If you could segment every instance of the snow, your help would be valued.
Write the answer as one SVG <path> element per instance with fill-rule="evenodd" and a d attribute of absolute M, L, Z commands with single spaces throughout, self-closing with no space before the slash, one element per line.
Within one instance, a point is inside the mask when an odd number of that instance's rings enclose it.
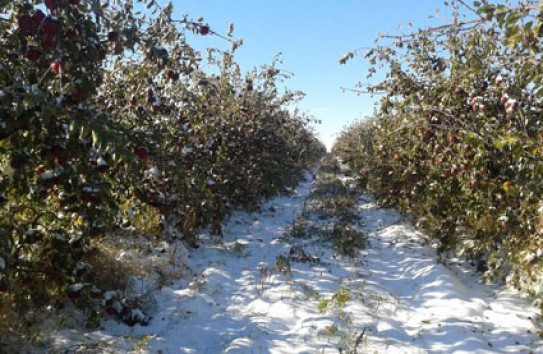
<path fill-rule="evenodd" d="M 152 167 L 146 171 L 145 170 L 145 174 L 146 178 L 154 179 L 158 179 L 160 177 L 161 173 L 160 169 L 156 166 L 154 166 Z"/>
<path fill-rule="evenodd" d="M 304 209 L 304 201 L 313 186 L 313 182 L 309 179 L 295 190 L 292 196 L 279 197 L 262 204 L 261 213 L 236 212 L 223 226 L 223 239 L 217 239 L 203 232 L 199 248 L 192 251 L 182 278 L 164 286 L 155 296 L 156 302 L 149 325 L 129 327 L 107 318 L 99 331 L 84 334 L 86 342 L 106 343 L 116 353 L 140 352 L 153 353 L 335 353 L 339 350 L 378 353 L 543 353 L 543 342 L 538 336 L 539 330 L 534 320 L 538 318 L 538 311 L 511 289 L 487 286 L 481 283 L 480 276 L 465 262 L 459 259 L 439 257 L 434 246 L 401 215 L 394 210 L 381 208 L 367 194 L 359 197 L 357 208 L 368 236 L 368 248 L 361 250 L 354 259 L 339 256 L 321 243 L 310 240 L 287 237 L 285 230 Z M 317 257 L 315 262 L 291 261 L 287 271 L 279 265 L 294 247 Z M 78 340 L 73 332 L 59 332 L 55 342 L 64 345 Z M 137 348 L 127 338 L 146 342 Z"/>
<path fill-rule="evenodd" d="M 97 160 L 97 166 L 108 166 L 108 164 L 106 160 L 102 157 L 99 157 Z"/>
<path fill-rule="evenodd" d="M 217 183 L 215 181 L 211 179 L 207 179 L 206 183 L 207 183 L 208 186 L 213 186 Z"/>
<path fill-rule="evenodd" d="M 89 284 L 79 283 L 75 283 L 77 284 L 73 284 L 68 287 L 69 291 L 76 292 L 77 292 L 81 291 L 84 287 L 88 285 Z"/>
<path fill-rule="evenodd" d="M 48 180 L 53 178 L 54 176 L 53 171 L 49 170 L 40 174 L 40 179 L 43 180 Z"/>

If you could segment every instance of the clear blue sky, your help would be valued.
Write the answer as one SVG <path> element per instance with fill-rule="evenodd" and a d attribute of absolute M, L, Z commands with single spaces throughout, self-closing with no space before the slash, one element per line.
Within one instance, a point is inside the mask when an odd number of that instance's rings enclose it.
<path fill-rule="evenodd" d="M 254 66 L 269 63 L 277 53 L 283 52 L 284 63 L 279 67 L 296 75 L 285 84 L 291 89 L 304 91 L 307 95 L 298 107 L 321 120 L 322 124 L 315 126 L 321 140 L 330 146 L 336 134 L 350 122 L 372 114 L 374 99 L 367 95 L 359 96 L 353 93 L 342 93 L 339 87 L 352 87 L 360 80 L 365 81 L 367 66 L 361 59 L 352 60 L 346 65 L 339 65 L 339 59 L 349 50 L 372 45 L 378 33 L 390 32 L 397 33 L 401 24 L 401 31 L 409 31 L 407 24 L 412 21 L 414 28 L 443 24 L 443 20 L 429 19 L 438 7 L 443 9 L 443 1 L 439 0 L 204 0 L 176 0 L 174 6 L 176 15 L 189 14 L 192 18 L 203 17 L 217 33 L 225 33 L 229 22 L 235 24 L 235 37 L 244 39 L 245 45 L 238 51 L 236 59 L 245 72 Z M 210 46 L 226 46 L 215 38 L 198 36 L 191 39 L 196 48 Z M 166 0 L 157 0 L 164 5 Z"/>

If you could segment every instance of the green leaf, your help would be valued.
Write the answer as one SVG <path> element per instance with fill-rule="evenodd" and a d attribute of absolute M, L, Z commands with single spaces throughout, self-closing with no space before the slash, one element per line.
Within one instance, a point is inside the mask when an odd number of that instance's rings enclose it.
<path fill-rule="evenodd" d="M 80 124 L 79 126 L 80 132 L 80 136 L 81 138 L 85 138 L 89 133 L 89 129 L 88 125 L 84 124 Z"/>
<path fill-rule="evenodd" d="M 543 37 L 543 22 L 539 22 L 536 26 L 536 28 L 535 29 L 538 37 Z"/>
<path fill-rule="evenodd" d="M 92 130 L 92 134 L 91 132 L 92 137 L 92 141 L 94 146 L 96 147 L 100 147 L 102 142 L 102 138 L 100 134 L 96 130 Z"/>
<path fill-rule="evenodd" d="M 507 136 L 502 139 L 495 141 L 493 145 L 497 148 L 497 149 L 502 150 L 506 147 L 516 145 L 521 140 L 517 137 L 511 136 Z"/>
<path fill-rule="evenodd" d="M 511 13 L 508 17 L 507 15 L 506 24 L 511 25 L 515 23 L 520 19 L 521 15 L 518 13 Z"/>

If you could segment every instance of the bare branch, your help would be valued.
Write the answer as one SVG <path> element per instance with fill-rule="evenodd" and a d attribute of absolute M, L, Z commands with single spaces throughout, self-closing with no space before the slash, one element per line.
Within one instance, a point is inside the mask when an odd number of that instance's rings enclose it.
<path fill-rule="evenodd" d="M 477 10 L 473 8 L 473 7 L 469 5 L 463 0 L 457 0 L 458 2 L 470 11 L 477 15 L 479 17 L 481 17 L 477 11 Z"/>
<path fill-rule="evenodd" d="M 387 91 L 375 91 L 361 90 L 350 88 L 340 87 L 340 89 L 344 92 L 348 91 L 350 92 L 354 92 L 358 94 L 387 94 Z"/>
<path fill-rule="evenodd" d="M 383 34 L 379 35 L 379 38 L 387 38 L 399 40 L 403 40 L 407 38 L 414 38 L 423 34 L 430 34 L 447 30 L 456 27 L 462 27 L 475 24 L 478 25 L 483 23 L 487 20 L 480 18 L 477 19 L 453 23 L 448 24 L 435 27 L 431 27 L 427 29 L 416 32 L 400 35 L 395 35 Z"/>

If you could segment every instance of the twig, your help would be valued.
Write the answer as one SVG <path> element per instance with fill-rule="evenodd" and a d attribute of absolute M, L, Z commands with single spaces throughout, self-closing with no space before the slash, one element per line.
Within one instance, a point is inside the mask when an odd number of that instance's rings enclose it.
<path fill-rule="evenodd" d="M 437 110 L 433 110 L 430 112 L 444 115 L 447 117 L 455 120 L 462 127 L 457 127 L 448 125 L 440 124 L 431 124 L 430 127 L 435 129 L 446 130 L 454 130 L 467 132 L 471 132 L 477 135 L 485 145 L 489 146 L 493 143 L 482 134 L 476 130 L 471 126 L 463 122 L 454 116 L 442 111 Z M 400 127 L 388 133 L 388 135 L 395 134 L 400 131 L 407 128 L 422 128 L 425 126 L 418 124 L 407 124 Z"/>
<path fill-rule="evenodd" d="M 377 37 L 380 38 L 388 38 L 392 39 L 403 40 L 407 38 L 414 38 L 423 34 L 431 34 L 435 32 L 439 32 L 445 30 L 455 27 L 463 27 L 468 25 L 477 24 L 481 24 L 487 20 L 480 18 L 476 19 L 467 21 L 453 23 L 439 26 L 435 27 L 431 27 L 424 30 L 421 30 L 417 32 L 409 33 L 400 35 L 396 35 L 382 34 Z"/>
<path fill-rule="evenodd" d="M 371 92 L 373 91 L 367 91 L 350 88 L 340 87 L 340 88 L 343 92 L 347 91 L 354 92 L 360 94 L 387 94 L 387 91 L 377 91 Z"/>
<path fill-rule="evenodd" d="M 236 42 L 229 38 L 227 38 L 227 37 L 216 32 L 212 30 L 210 30 L 210 34 L 212 34 L 218 37 L 231 43 L 235 43 Z"/>
<path fill-rule="evenodd" d="M 172 23 L 177 23 L 187 25 L 191 25 L 197 28 L 204 25 L 200 23 L 183 19 L 185 20 L 171 20 Z M 210 28 L 209 29 L 209 34 L 215 35 L 216 36 L 231 43 L 235 43 L 235 41 L 223 35 L 216 32 Z"/>
<path fill-rule="evenodd" d="M 459 119 L 454 115 L 448 112 L 443 111 L 436 108 L 432 108 L 431 113 L 434 114 L 439 114 L 453 120 L 462 127 L 465 131 L 472 132 L 478 136 L 486 145 L 492 145 L 490 141 L 484 135 L 480 133 L 471 125 Z"/>
<path fill-rule="evenodd" d="M 479 17 L 481 17 L 479 13 L 471 6 L 467 4 L 464 0 L 456 0 L 470 11 L 477 15 Z"/>
<path fill-rule="evenodd" d="M 357 349 L 359 345 L 360 345 L 362 341 L 364 336 L 367 329 L 368 328 L 364 328 L 360 334 L 358 336 L 355 342 L 355 344 L 352 353 L 354 354 L 358 354 L 358 350 Z"/>

